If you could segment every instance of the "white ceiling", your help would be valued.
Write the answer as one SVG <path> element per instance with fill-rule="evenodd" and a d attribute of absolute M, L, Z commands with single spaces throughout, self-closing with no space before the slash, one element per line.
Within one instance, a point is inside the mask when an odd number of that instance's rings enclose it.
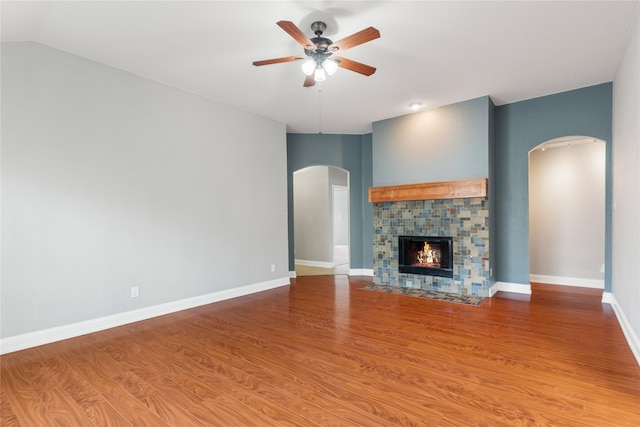
<path fill-rule="evenodd" d="M 35 41 L 201 95 L 227 105 L 286 123 L 288 132 L 361 134 L 371 132 L 371 122 L 410 113 L 408 103 L 420 100 L 426 109 L 487 95 L 498 105 L 596 84 L 613 80 L 639 6 L 639 1 L 497 1 L 340 1 L 122 1 L 18 2 L 2 1 L 2 41 Z M 311 89 L 302 87 L 304 76 L 297 62 L 254 67 L 252 61 L 303 54 L 301 46 L 275 24 L 280 20 L 293 21 L 311 38 L 310 23 L 320 19 L 329 25 L 324 35 L 335 41 L 372 25 L 380 31 L 382 37 L 340 53 L 345 57 L 377 67 L 377 72 L 368 77 L 343 69 Z"/>

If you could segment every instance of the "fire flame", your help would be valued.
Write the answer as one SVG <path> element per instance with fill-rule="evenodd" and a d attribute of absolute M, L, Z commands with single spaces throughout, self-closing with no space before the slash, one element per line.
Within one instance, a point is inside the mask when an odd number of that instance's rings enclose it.
<path fill-rule="evenodd" d="M 431 265 L 440 263 L 440 255 L 438 250 L 433 250 L 427 241 L 424 244 L 423 250 L 417 252 L 417 259 L 420 264 L 426 264 Z"/>

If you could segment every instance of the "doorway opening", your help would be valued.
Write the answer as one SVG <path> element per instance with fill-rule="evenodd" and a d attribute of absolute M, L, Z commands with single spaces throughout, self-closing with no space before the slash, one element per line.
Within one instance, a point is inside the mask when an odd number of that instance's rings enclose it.
<path fill-rule="evenodd" d="M 348 171 L 332 166 L 311 166 L 293 173 L 294 239 L 295 268 L 296 276 L 348 274 L 350 266 L 350 225 L 349 204 L 350 196 Z"/>
<path fill-rule="evenodd" d="M 605 231 L 605 185 L 606 143 L 596 138 L 583 136 L 568 136 L 544 142 L 529 152 L 529 226 L 530 282 L 536 283 L 604 289 Z"/>

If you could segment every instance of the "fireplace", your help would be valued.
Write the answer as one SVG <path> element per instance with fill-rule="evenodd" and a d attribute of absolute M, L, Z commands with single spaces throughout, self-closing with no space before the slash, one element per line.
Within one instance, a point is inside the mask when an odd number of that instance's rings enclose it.
<path fill-rule="evenodd" d="M 453 277 L 453 237 L 406 236 L 398 236 L 399 264 L 399 272 L 451 278 Z"/>
<path fill-rule="evenodd" d="M 459 294 L 489 296 L 491 283 L 489 224 L 489 202 L 487 196 L 487 179 L 463 180 L 369 188 L 369 199 L 373 204 L 373 279 L 375 284 L 414 288 Z M 401 251 L 403 256 L 412 249 L 401 249 L 400 236 L 417 236 L 422 239 L 426 236 L 453 236 L 452 242 L 444 248 L 450 252 L 440 256 L 451 263 L 439 266 L 447 271 L 438 276 L 401 272 L 417 267 L 410 265 L 415 263 L 399 259 Z M 424 240 L 422 240 L 420 250 L 424 250 Z M 432 272 L 435 270 L 418 270 L 424 272 Z"/>

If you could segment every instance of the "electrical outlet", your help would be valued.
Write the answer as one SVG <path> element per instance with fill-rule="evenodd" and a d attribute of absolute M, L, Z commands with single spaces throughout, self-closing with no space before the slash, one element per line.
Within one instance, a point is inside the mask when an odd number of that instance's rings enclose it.
<path fill-rule="evenodd" d="M 271 272 L 275 272 L 276 270 L 276 264 L 271 264 Z"/>
<path fill-rule="evenodd" d="M 131 298 L 135 298 L 139 297 L 139 287 L 137 286 L 135 286 L 131 288 Z"/>
<path fill-rule="evenodd" d="M 411 288 L 413 288 L 413 284 L 412 281 L 406 281 L 406 287 Z"/>

